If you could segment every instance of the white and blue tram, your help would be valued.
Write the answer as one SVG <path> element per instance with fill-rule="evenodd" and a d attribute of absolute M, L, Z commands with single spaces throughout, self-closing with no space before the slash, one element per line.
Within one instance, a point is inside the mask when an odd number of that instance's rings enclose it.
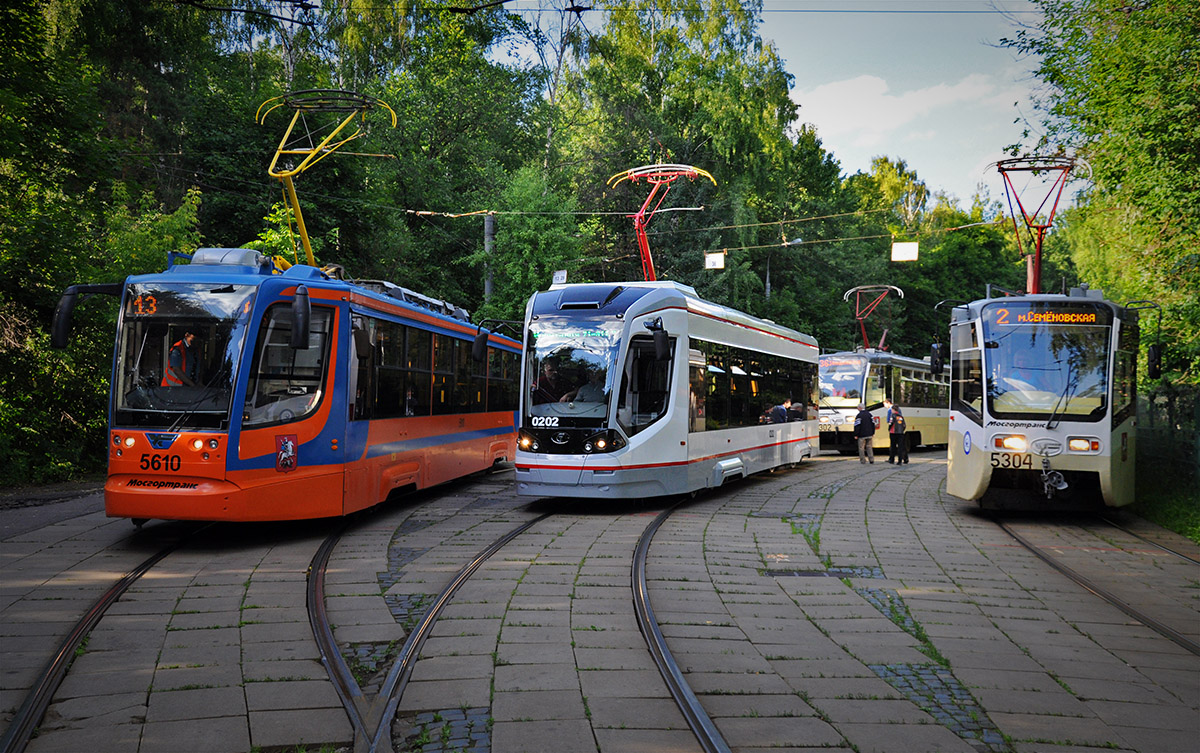
<path fill-rule="evenodd" d="M 673 282 L 628 282 L 624 283 L 556 285 L 533 296 L 527 306 L 516 474 L 519 495 L 600 498 L 634 498 L 681 494 L 721 485 L 725 481 L 801 461 L 817 453 L 817 343 L 813 337 L 700 299 L 692 288 Z M 789 397 L 790 411 L 775 410 L 777 423 L 768 416 Z"/>
<path fill-rule="evenodd" d="M 929 360 L 921 360 L 874 349 L 859 350 L 825 354 L 820 357 L 820 448 L 848 453 L 855 452 L 854 421 L 859 405 L 863 404 L 871 412 L 876 430 L 873 444 L 875 448 L 888 448 L 890 443 L 883 400 L 890 399 L 902 409 L 907 429 L 905 436 L 910 449 L 922 445 L 945 445 L 948 440 L 948 408 L 949 380 L 947 371 L 940 365 L 935 369 Z"/>
<path fill-rule="evenodd" d="M 1084 287 L 1063 294 L 1044 294 L 982 299 L 954 308 L 950 328 L 951 397 L 947 492 L 965 500 L 978 500 L 983 507 L 1029 506 L 1087 506 L 1102 500 L 1106 506 L 1123 506 L 1134 500 L 1136 400 L 1136 368 L 1138 352 L 1138 313 L 1103 299 L 1102 292 Z"/>

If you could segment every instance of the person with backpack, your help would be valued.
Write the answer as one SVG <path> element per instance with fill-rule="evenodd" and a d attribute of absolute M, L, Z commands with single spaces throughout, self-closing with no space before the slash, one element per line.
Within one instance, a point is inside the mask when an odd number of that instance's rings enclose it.
<path fill-rule="evenodd" d="M 905 434 L 906 429 L 904 416 L 898 405 L 890 403 L 885 403 L 888 407 L 887 419 L 889 435 L 889 464 L 909 463 L 907 441 Z"/>
<path fill-rule="evenodd" d="M 854 432 L 857 442 L 860 463 L 874 463 L 873 438 L 875 431 L 875 420 L 864 404 L 860 403 L 854 421 Z"/>

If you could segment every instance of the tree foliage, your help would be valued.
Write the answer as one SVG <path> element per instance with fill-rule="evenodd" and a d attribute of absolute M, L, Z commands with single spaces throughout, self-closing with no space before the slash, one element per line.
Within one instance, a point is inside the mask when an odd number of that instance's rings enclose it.
<path fill-rule="evenodd" d="M 1038 153 L 1065 152 L 1083 157 L 1091 167 L 1091 186 L 1064 220 L 1064 234 L 1081 276 L 1117 300 L 1149 298 L 1162 304 L 1168 363 L 1180 379 L 1195 382 L 1200 380 L 1200 167 L 1200 5 L 1184 0 L 1128 3 L 1105 0 L 1036 0 L 1045 18 L 1039 27 L 1021 29 L 1008 44 L 1041 60 L 1037 75 L 1045 85 L 1040 98 L 1040 136 L 1031 135 L 1024 146 Z"/>
<path fill-rule="evenodd" d="M 612 176 L 630 167 L 659 162 L 694 164 L 717 180 L 676 181 L 648 230 L 659 277 L 691 285 L 706 298 L 813 333 L 827 349 L 851 348 L 861 340 L 843 291 L 861 284 L 895 284 L 907 294 L 893 303 L 887 342 L 898 352 L 920 355 L 947 325 L 942 299 L 976 299 L 988 282 L 1019 288 L 1024 273 L 997 206 L 979 200 L 967 211 L 947 201 L 898 156 L 879 156 L 869 172 L 847 175 L 790 98 L 794 82 L 775 49 L 759 36 L 762 3 L 722 0 L 601 0 L 594 11 L 560 1 L 531 16 L 494 6 L 463 13 L 459 0 L 240 4 L 228 7 L 160 0 L 20 0 L 0 13 L 0 476 L 0 482 L 52 480 L 101 465 L 115 306 L 97 297 L 80 303 L 71 348 L 50 352 L 47 331 L 58 296 L 72 282 L 108 282 L 163 268 L 166 254 L 208 246 L 249 246 L 290 257 L 294 239 L 277 182 L 265 173 L 285 124 L 274 115 L 259 125 L 253 116 L 263 102 L 295 89 L 344 88 L 380 98 L 398 113 L 397 127 L 370 113 L 361 150 L 384 157 L 336 155 L 296 179 L 302 210 L 320 262 L 341 264 L 352 278 L 385 278 L 494 318 L 520 318 L 529 295 L 565 269 L 571 282 L 639 279 L 641 268 L 630 216 L 649 195 L 646 183 L 607 185 Z M 1100 20 L 1103 3 L 1075 0 L 1061 13 L 1048 2 L 1046 27 L 1012 42 L 1044 57 L 1053 142 L 1085 146 L 1096 171 L 1096 189 L 1046 246 L 1051 273 L 1145 297 L 1174 296 L 1178 311 L 1194 273 L 1196 168 L 1194 38 L 1195 10 L 1170 2 Z M 920 241 L 920 261 L 904 265 L 888 261 L 892 239 Z M 495 246 L 484 254 L 483 215 L 495 217 Z M 704 253 L 724 252 L 725 270 L 704 270 Z M 1173 313 L 1170 326 L 1181 332 L 1187 316 Z M 1102 75 L 1113 81 L 1112 91 L 1092 84 Z M 1079 34 L 1091 45 L 1073 52 Z"/>

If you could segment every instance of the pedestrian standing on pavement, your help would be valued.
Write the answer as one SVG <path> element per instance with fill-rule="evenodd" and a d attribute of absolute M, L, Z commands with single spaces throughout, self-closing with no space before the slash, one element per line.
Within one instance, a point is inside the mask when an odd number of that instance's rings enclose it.
<path fill-rule="evenodd" d="M 860 463 L 874 463 L 873 442 L 873 436 L 875 432 L 874 420 L 870 412 L 866 410 L 865 404 L 860 403 L 854 421 L 854 433 L 857 441 Z"/>
<path fill-rule="evenodd" d="M 888 417 L 889 443 L 889 464 L 909 463 L 907 442 L 905 431 L 905 419 L 899 406 L 894 404 L 889 408 Z"/>

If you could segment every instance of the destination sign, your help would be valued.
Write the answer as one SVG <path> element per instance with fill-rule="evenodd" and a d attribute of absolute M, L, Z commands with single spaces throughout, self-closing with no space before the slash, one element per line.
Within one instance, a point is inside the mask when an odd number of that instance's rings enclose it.
<path fill-rule="evenodd" d="M 1111 313 L 1107 308 L 1091 304 L 1076 304 L 1045 302 L 1015 302 L 989 306 L 984 310 L 984 323 L 990 327 L 1013 327 L 1047 325 L 1111 325 Z"/>

